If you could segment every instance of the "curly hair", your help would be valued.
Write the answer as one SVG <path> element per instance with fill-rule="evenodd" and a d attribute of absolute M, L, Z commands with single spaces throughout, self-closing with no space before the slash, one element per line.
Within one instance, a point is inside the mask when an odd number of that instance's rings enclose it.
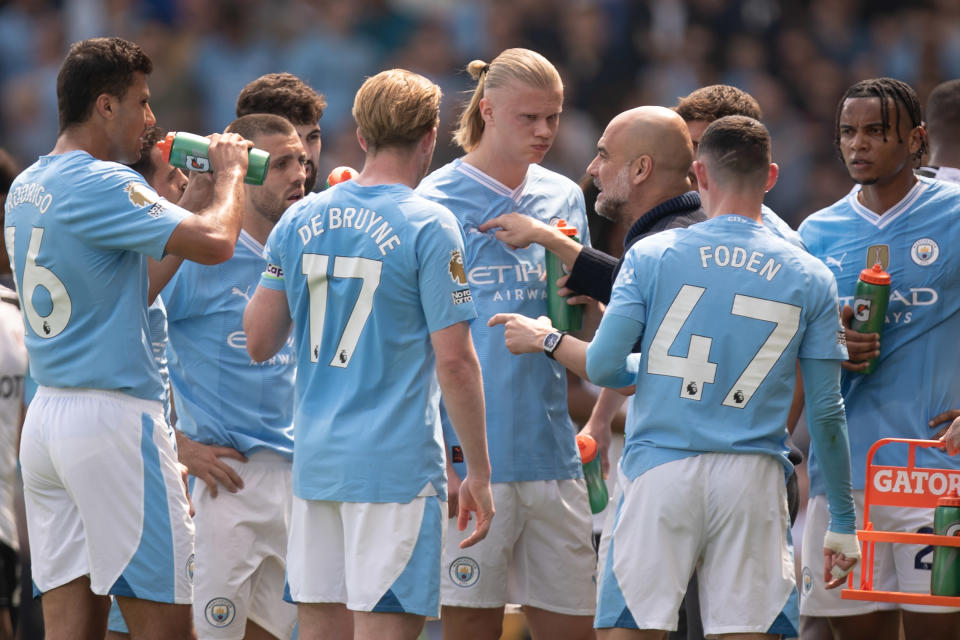
<path fill-rule="evenodd" d="M 298 77 L 289 73 L 270 73 L 262 76 L 247 84 L 238 96 L 236 107 L 236 114 L 238 118 L 246 115 L 264 113 L 282 116 L 295 125 L 317 124 L 320 119 L 327 104 L 324 96 L 316 92 Z"/>

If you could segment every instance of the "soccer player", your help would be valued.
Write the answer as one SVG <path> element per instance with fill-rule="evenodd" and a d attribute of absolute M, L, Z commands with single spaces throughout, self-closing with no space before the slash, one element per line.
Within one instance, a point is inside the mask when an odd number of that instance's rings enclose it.
<path fill-rule="evenodd" d="M 4 204 L 12 182 L 19 173 L 21 169 L 11 155 L 0 147 L 0 227 L 4 226 L 3 222 L 4 218 Z M 0 284 L 11 290 L 15 290 L 9 259 L 4 255 L 4 259 L 0 260 Z"/>
<path fill-rule="evenodd" d="M 470 338 L 469 321 L 476 316 L 465 273 L 462 231 L 450 211 L 412 192 L 429 167 L 435 145 L 441 93 L 439 87 L 417 74 L 395 68 L 368 78 L 357 92 L 353 109 L 359 143 L 367 155 L 360 176 L 295 204 L 272 231 L 267 242 L 267 267 L 243 319 L 248 351 L 255 361 L 269 360 L 286 342 L 292 326 L 297 360 L 293 487 L 294 497 L 287 565 L 290 596 L 298 604 L 299 638 L 417 638 L 426 617 L 440 614 L 439 591 L 446 492 L 438 390 L 442 395 L 466 456 L 468 473 L 460 490 L 458 526 L 464 530 L 473 511 L 477 528 L 462 542 L 464 548 L 484 538 L 493 515 L 479 363 Z"/>
<path fill-rule="evenodd" d="M 952 352 L 960 334 L 960 253 L 955 253 L 960 189 L 946 182 L 915 176 L 913 167 L 924 151 L 925 141 L 920 104 L 912 87 L 890 77 L 860 81 L 846 90 L 837 107 L 835 142 L 851 179 L 860 186 L 835 204 L 808 217 L 799 230 L 810 252 L 824 261 L 836 276 L 841 302 L 850 305 L 860 270 L 879 262 L 891 276 L 891 293 L 882 336 L 848 332 L 851 362 L 844 363 L 842 386 L 848 419 L 855 494 L 860 528 L 867 451 L 877 440 L 885 437 L 930 438 L 930 428 L 955 417 L 960 403 L 960 374 Z M 837 638 L 897 639 L 901 614 L 906 638 L 956 638 L 960 628 L 960 613 L 914 605 L 846 600 L 820 589 L 810 555 L 804 553 L 801 613 L 805 616 L 827 616 Z M 874 589 L 929 593 L 932 548 L 919 545 L 877 543 L 874 558 Z M 809 459 L 810 491 L 803 546 L 820 538 L 827 524 L 823 477 L 830 467 L 816 453 Z M 884 507 L 870 510 L 875 530 L 932 532 L 933 510 Z M 917 466 L 959 468 L 958 461 L 940 452 L 926 451 L 917 455 Z M 879 449 L 873 464 L 903 466 L 906 462 L 906 448 L 890 446 Z M 877 369 L 868 375 L 859 374 L 869 357 L 879 357 Z M 853 310 L 843 309 L 847 324 Z"/>
<path fill-rule="evenodd" d="M 324 96 L 315 91 L 295 75 L 286 72 L 266 74 L 247 84 L 238 96 L 236 114 L 238 118 L 247 115 L 257 113 L 266 113 L 281 116 L 293 123 L 307 155 L 305 188 L 307 193 L 312 192 L 317 185 L 318 179 L 319 158 L 322 144 L 319 123 L 327 104 Z"/>
<path fill-rule="evenodd" d="M 926 131 L 929 150 L 928 164 L 917 171 L 919 175 L 960 183 L 960 78 L 944 82 L 936 86 L 929 95 L 926 106 Z"/>
<path fill-rule="evenodd" d="M 142 175 L 159 196 L 174 204 L 180 204 L 189 181 L 181 170 L 164 162 L 162 153 L 156 145 L 163 137 L 163 129 L 155 125 L 147 128 L 142 138 L 140 159 L 128 166 Z M 154 358 L 157 364 L 163 387 L 164 415 L 169 425 L 171 418 L 171 404 L 169 371 L 166 352 L 168 335 L 166 310 L 160 298 L 155 298 L 148 308 L 149 337 Z M 107 640 L 129 637 L 129 630 L 115 599 L 110 606 Z M 176 255 L 167 258 L 176 258 L 179 265 L 180 259 Z"/>
<path fill-rule="evenodd" d="M 303 198 L 306 155 L 293 124 L 280 116 L 256 113 L 239 118 L 226 127 L 270 154 L 270 165 L 263 185 L 245 185 L 243 224 L 232 258 L 220 265 L 208 266 L 185 262 L 161 292 L 169 320 L 172 384 L 177 403 L 179 457 L 197 479 L 191 494 L 196 512 L 196 559 L 194 571 L 194 623 L 200 639 L 257 638 L 289 638 L 296 621 L 296 608 L 283 600 L 285 562 L 292 493 L 293 419 L 295 356 L 289 343 L 267 362 L 253 362 L 246 351 L 242 324 L 244 311 L 266 265 L 263 255 L 266 238 L 289 206 Z"/>
<path fill-rule="evenodd" d="M 192 638 L 190 579 L 185 569 L 193 552 L 193 530 L 181 473 L 163 415 L 161 382 L 148 337 L 146 255 L 159 259 L 165 252 L 212 264 L 230 257 L 238 234 L 249 143 L 236 134 L 212 135 L 210 153 L 214 176 L 213 203 L 195 215 L 159 197 L 140 174 L 118 163 L 138 160 L 144 130 L 155 122 L 149 103 L 150 60 L 136 44 L 117 38 L 96 38 L 73 44 L 58 74 L 57 85 L 60 129 L 56 147 L 17 177 L 6 202 L 5 238 L 19 293 L 32 374 L 40 386 L 27 412 L 20 451 L 34 582 L 42 593 L 46 638 L 103 638 L 110 594 L 116 595 L 133 635 L 138 638 Z"/>
<path fill-rule="evenodd" d="M 513 249 L 478 227 L 503 214 L 515 211 L 545 223 L 564 218 L 589 245 L 583 195 L 577 184 L 539 165 L 554 141 L 562 108 L 563 86 L 556 69 L 545 57 L 527 49 L 507 49 L 489 64 L 474 60 L 467 69 L 478 84 L 453 139 L 467 154 L 427 176 L 417 192 L 449 208 L 465 228 L 467 279 L 474 293 L 480 321 L 474 324 L 473 339 L 483 367 L 495 501 L 502 516 L 496 520 L 487 539 L 466 553 L 459 548 L 462 535 L 450 528 L 444 560 L 442 590 L 444 638 L 499 638 L 505 603 L 521 604 L 534 638 L 577 639 L 593 636 L 590 622 L 595 606 L 595 556 L 592 545 L 592 520 L 572 423 L 568 413 L 564 367 L 540 355 L 512 357 L 504 345 L 502 329 L 487 327 L 487 319 L 500 312 L 516 312 L 536 317 L 546 313 L 545 251 L 541 245 Z M 460 462 L 459 444 L 446 428 L 448 458 L 454 463 Z M 448 473 L 454 478 L 463 472 L 456 463 Z"/>
<path fill-rule="evenodd" d="M 792 562 L 786 546 L 788 521 L 783 473 L 788 464 L 785 423 L 792 397 L 795 360 L 799 357 L 809 391 L 807 406 L 814 446 L 831 464 L 827 483 L 831 512 L 830 532 L 823 541 L 825 557 L 821 577 L 835 587 L 860 554 L 854 531 L 845 423 L 839 389 L 840 362 L 846 355 L 837 315 L 835 283 L 828 270 L 808 254 L 768 232 L 761 223 L 762 197 L 777 179 L 777 166 L 770 163 L 769 134 L 757 120 L 736 116 L 718 119 L 704 133 L 694 167 L 709 220 L 684 230 L 665 231 L 638 242 L 629 249 L 599 329 L 585 356 L 591 381 L 611 388 L 636 383 L 619 470 L 623 489 L 603 570 L 596 622 L 601 638 L 659 638 L 677 626 L 677 609 L 692 573 L 697 572 L 705 633 L 730 637 L 796 635 L 796 620 L 786 615 L 796 594 Z M 627 360 L 638 339 L 641 343 L 639 371 Z"/>

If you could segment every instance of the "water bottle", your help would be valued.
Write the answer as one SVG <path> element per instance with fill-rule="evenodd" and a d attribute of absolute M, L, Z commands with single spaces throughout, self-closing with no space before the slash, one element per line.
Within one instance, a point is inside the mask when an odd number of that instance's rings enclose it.
<path fill-rule="evenodd" d="M 550 251 L 546 251 L 547 306 L 548 310 L 548 315 L 555 329 L 562 331 L 576 331 L 582 328 L 582 305 L 567 305 L 566 297 L 562 297 L 558 294 L 557 279 L 568 273 L 564 266 L 558 257 Z M 566 225 L 565 220 L 558 220 L 556 227 L 567 236 L 578 242 L 577 229 Z"/>
<path fill-rule="evenodd" d="M 855 287 L 853 308 L 854 314 L 851 324 L 851 330 L 863 333 L 881 333 L 884 325 L 886 309 L 888 304 L 891 278 L 889 274 L 883 270 L 882 266 L 878 263 L 867 269 L 862 270 Z M 869 374 L 875 370 L 878 358 L 874 358 L 869 361 L 868 367 L 860 373 Z"/>
<path fill-rule="evenodd" d="M 592 513 L 599 513 L 605 509 L 609 500 L 607 487 L 602 475 L 602 468 L 601 461 L 598 455 L 598 446 L 594 438 L 585 434 L 578 434 L 576 439 L 581 459 L 588 492 L 589 501 Z"/>
<path fill-rule="evenodd" d="M 942 596 L 960 596 L 960 547 L 934 546 L 934 550 L 931 581 L 931 594 Z M 955 489 L 950 495 L 940 498 L 934 511 L 934 534 L 948 536 L 960 536 L 960 496 Z"/>
<path fill-rule="evenodd" d="M 356 170 L 348 166 L 338 166 L 331 171 L 327 177 L 326 186 L 328 188 L 340 183 L 353 179 L 359 175 Z"/>
<path fill-rule="evenodd" d="M 190 171 L 203 172 L 208 172 L 212 170 L 209 159 L 209 148 L 210 140 L 203 136 L 182 132 L 169 132 L 165 139 L 156 144 L 162 153 L 164 161 L 175 167 Z M 253 148 L 249 150 L 248 167 L 244 182 L 255 185 L 262 185 L 266 177 L 269 166 L 270 154 L 260 149 Z"/>

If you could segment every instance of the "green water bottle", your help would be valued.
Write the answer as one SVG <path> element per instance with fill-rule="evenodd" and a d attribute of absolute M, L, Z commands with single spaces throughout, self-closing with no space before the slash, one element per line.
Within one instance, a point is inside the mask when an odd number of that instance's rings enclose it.
<path fill-rule="evenodd" d="M 851 330 L 863 333 L 882 333 L 889 297 L 891 277 L 878 262 L 870 268 L 862 270 L 855 287 L 853 308 L 854 314 L 851 324 Z M 874 358 L 869 361 L 868 367 L 860 373 L 869 374 L 875 370 L 878 358 Z"/>
<path fill-rule="evenodd" d="M 594 514 L 599 513 L 605 509 L 609 500 L 607 487 L 602 475 L 602 468 L 601 461 L 598 455 L 598 446 L 594 438 L 585 434 L 578 434 L 576 439 L 582 462 L 591 510 Z"/>
<path fill-rule="evenodd" d="M 942 596 L 960 596 L 960 548 L 947 546 L 934 546 L 934 550 L 931 581 L 931 594 Z M 934 511 L 934 534 L 948 536 L 960 536 L 960 496 L 955 489 L 950 495 L 940 498 Z"/>
<path fill-rule="evenodd" d="M 555 329 L 562 331 L 576 331 L 582 328 L 582 305 L 568 305 L 565 297 L 561 297 L 558 293 L 557 280 L 568 272 L 558 257 L 550 251 L 546 251 L 547 306 L 549 316 Z M 565 220 L 558 220 L 556 227 L 567 236 L 578 242 L 577 229 L 566 225 Z"/>
<path fill-rule="evenodd" d="M 165 139 L 156 144 L 162 153 L 164 161 L 175 167 L 190 171 L 203 172 L 208 172 L 212 170 L 209 159 L 209 148 L 210 140 L 205 137 L 184 132 L 169 132 Z M 253 148 L 249 150 L 247 172 L 244 179 L 245 184 L 262 185 L 265 180 L 268 171 L 270 157 L 269 153 L 260 149 Z"/>

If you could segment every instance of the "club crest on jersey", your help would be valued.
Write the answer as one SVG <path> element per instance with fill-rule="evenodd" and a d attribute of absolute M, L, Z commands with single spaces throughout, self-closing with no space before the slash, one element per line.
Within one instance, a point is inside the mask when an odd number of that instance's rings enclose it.
<path fill-rule="evenodd" d="M 450 259 L 448 267 L 451 280 L 456 284 L 462 286 L 467 286 L 467 276 L 465 270 L 461 251 L 458 249 L 450 250 Z"/>
<path fill-rule="evenodd" d="M 869 269 L 876 264 L 881 264 L 882 268 L 887 272 L 889 265 L 889 245 L 872 245 L 867 250 L 865 267 Z"/>
<path fill-rule="evenodd" d="M 233 603 L 229 599 L 220 597 L 210 600 L 205 607 L 205 620 L 212 626 L 218 628 L 222 628 L 231 624 L 235 618 L 236 613 L 236 609 Z"/>
<path fill-rule="evenodd" d="M 449 574 L 454 583 L 461 587 L 471 587 L 478 581 L 479 575 L 479 567 L 476 561 L 468 557 L 460 557 L 453 561 L 450 566 Z"/>
<path fill-rule="evenodd" d="M 923 238 L 916 241 L 911 248 L 911 259 L 918 265 L 923 266 L 927 266 L 935 262 L 939 255 L 939 246 L 932 238 Z"/>
<path fill-rule="evenodd" d="M 123 188 L 127 194 L 130 201 L 136 207 L 143 207 L 157 203 L 159 196 L 149 187 L 137 181 L 131 181 Z"/>

